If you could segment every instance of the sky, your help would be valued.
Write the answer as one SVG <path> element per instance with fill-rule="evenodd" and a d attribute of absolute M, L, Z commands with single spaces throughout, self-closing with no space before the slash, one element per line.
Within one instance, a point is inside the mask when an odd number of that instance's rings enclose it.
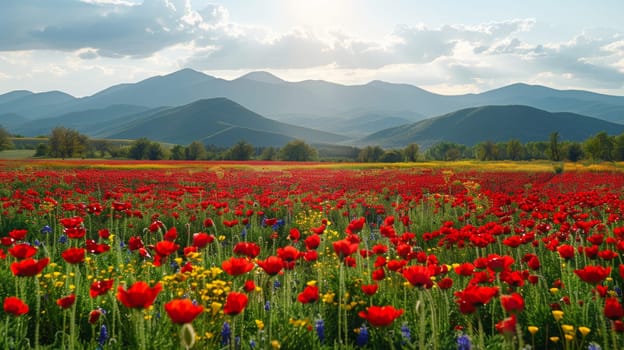
<path fill-rule="evenodd" d="M 618 0 L 523 0 L 450 0 L 432 1 L 410 0 L 237 0 L 212 1 L 204 0 L 0 0 L 0 94 L 21 89 L 37 92 L 60 90 L 78 97 L 88 96 L 115 84 L 136 82 L 157 75 L 165 75 L 184 68 L 191 68 L 223 79 L 234 79 L 251 71 L 268 71 L 288 81 L 320 79 L 347 85 L 365 84 L 373 80 L 410 84 L 441 94 L 478 93 L 518 82 L 543 85 L 559 89 L 580 89 L 624 97 L 624 1 Z"/>

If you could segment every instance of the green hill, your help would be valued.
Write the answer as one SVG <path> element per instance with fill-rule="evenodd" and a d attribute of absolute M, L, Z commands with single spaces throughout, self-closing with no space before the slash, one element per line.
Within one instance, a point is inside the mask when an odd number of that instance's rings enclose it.
<path fill-rule="evenodd" d="M 512 139 L 517 139 L 522 142 L 547 140 L 552 132 L 558 132 L 562 140 L 581 141 L 601 131 L 605 131 L 611 134 L 618 134 L 624 132 L 624 125 L 613 123 L 598 119 L 571 113 L 552 113 L 526 106 L 512 105 L 508 106 L 488 106 L 464 109 L 437 117 L 428 119 L 412 124 L 383 130 L 372 134 L 358 141 L 358 144 L 376 144 L 385 147 L 402 147 L 410 143 L 416 143 L 425 148 L 442 141 L 458 143 L 471 146 L 483 141 L 503 142 Z"/>
<path fill-rule="evenodd" d="M 114 138 L 134 139 L 145 137 L 152 140 L 180 144 L 188 144 L 194 141 L 202 140 L 207 144 L 214 144 L 218 146 L 229 146 L 241 140 L 245 140 L 255 145 L 269 145 L 280 146 L 293 139 L 302 139 L 308 142 L 338 143 L 347 140 L 344 136 L 302 127 L 294 126 L 263 117 L 226 98 L 214 98 L 201 100 L 179 107 L 163 109 L 142 118 L 136 118 L 124 124 L 111 123 L 115 126 L 110 132 L 102 131 L 99 135 Z"/>

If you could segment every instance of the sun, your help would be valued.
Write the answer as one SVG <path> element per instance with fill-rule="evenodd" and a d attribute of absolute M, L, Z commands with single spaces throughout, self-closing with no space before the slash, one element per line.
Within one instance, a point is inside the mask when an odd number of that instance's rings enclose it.
<path fill-rule="evenodd" d="M 305 0 L 287 0 L 283 2 L 286 15 L 290 17 L 289 20 L 301 26 L 319 29 L 323 29 L 347 27 L 350 23 L 354 15 L 353 1 L 349 0 L 315 0 L 311 1 Z"/>

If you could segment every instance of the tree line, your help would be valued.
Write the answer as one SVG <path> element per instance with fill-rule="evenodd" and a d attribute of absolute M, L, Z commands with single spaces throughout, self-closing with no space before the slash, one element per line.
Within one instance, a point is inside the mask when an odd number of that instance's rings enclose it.
<path fill-rule="evenodd" d="M 535 160 L 570 161 L 574 162 L 582 160 L 599 161 L 624 161 L 624 133 L 613 137 L 604 132 L 600 132 L 581 142 L 561 141 L 558 132 L 552 132 L 548 141 L 539 141 L 523 143 L 516 139 L 503 142 L 484 141 L 474 146 L 468 146 L 451 142 L 442 142 L 435 144 L 421 152 L 419 145 L 414 143 L 400 149 L 384 149 L 379 146 L 369 146 L 349 149 L 348 155 L 338 160 L 364 162 L 395 162 L 427 160 L 449 161 L 471 159 L 486 161 L 503 160 Z M 37 144 L 35 156 L 40 157 L 69 158 L 122 158 L 140 160 L 266 160 L 307 161 L 326 160 L 320 158 L 318 150 L 301 140 L 294 140 L 281 147 L 255 147 L 251 144 L 242 140 L 230 147 L 220 147 L 196 141 L 186 145 L 165 146 L 160 143 L 144 138 L 124 143 L 107 140 L 92 140 L 75 130 L 63 127 L 56 127 L 51 132 L 46 141 Z M 0 125 L 0 151 L 14 147 L 11 141 L 11 135 Z"/>

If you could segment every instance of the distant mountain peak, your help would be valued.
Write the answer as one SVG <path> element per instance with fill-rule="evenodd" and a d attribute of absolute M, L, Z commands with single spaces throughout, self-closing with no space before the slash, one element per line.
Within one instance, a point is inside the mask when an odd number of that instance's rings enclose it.
<path fill-rule="evenodd" d="M 254 71 L 246 74 L 242 76 L 237 79 L 245 79 L 260 82 L 274 84 L 280 84 L 286 82 L 278 77 L 268 72 L 264 71 Z"/>

